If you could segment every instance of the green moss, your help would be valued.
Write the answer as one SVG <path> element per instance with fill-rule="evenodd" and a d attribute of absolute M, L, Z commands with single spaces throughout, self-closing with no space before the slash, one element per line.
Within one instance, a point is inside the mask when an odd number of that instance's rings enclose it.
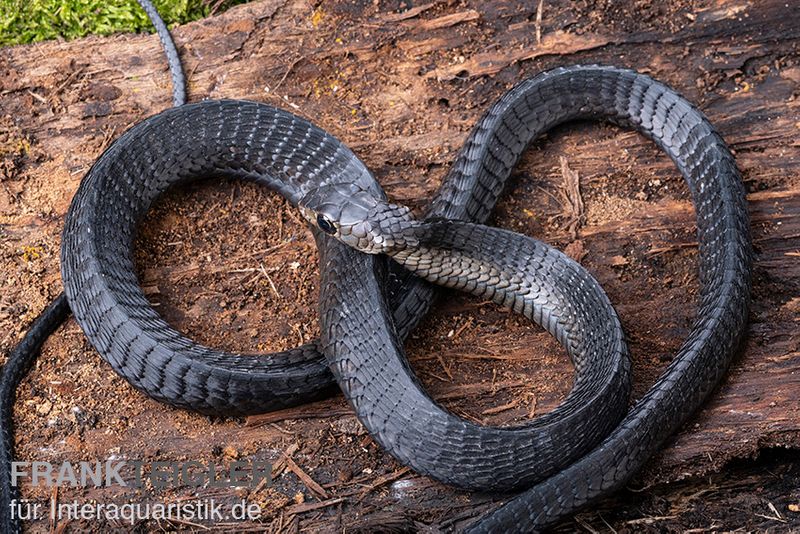
<path fill-rule="evenodd" d="M 149 19 L 135 0 L 0 0 L 0 46 L 30 43 L 50 39 L 63 38 L 68 40 L 92 34 L 106 35 L 119 32 L 153 31 Z M 166 25 L 180 24 L 208 16 L 212 7 L 217 4 L 217 0 L 153 0 Z M 218 12 L 247 0 L 224 0 L 216 10 Z"/>

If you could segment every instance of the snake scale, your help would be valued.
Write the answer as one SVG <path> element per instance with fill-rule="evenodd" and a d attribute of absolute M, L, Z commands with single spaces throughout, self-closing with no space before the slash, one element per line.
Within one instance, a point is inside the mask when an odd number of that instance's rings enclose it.
<path fill-rule="evenodd" d="M 354 254 L 326 254 L 321 276 L 322 346 L 339 384 L 372 436 L 397 458 L 422 473 L 465 488 L 491 490 L 532 486 L 468 529 L 472 532 L 527 532 L 543 529 L 598 497 L 621 487 L 700 405 L 721 380 L 746 329 L 751 286 L 752 252 L 744 187 L 731 152 L 701 112 L 667 86 L 632 71 L 603 66 L 576 66 L 552 70 L 520 83 L 501 98 L 478 122 L 432 205 L 432 212 L 469 189 L 464 201 L 453 200 L 454 211 L 445 220 L 413 221 L 406 210 L 360 191 L 342 191 L 340 186 L 326 186 L 301 201 L 303 215 L 325 232 L 366 253 L 387 254 L 406 268 L 433 282 L 486 295 L 517 310 L 526 306 L 486 285 L 487 261 L 501 261 L 517 273 L 538 271 L 537 281 L 555 274 L 541 267 L 538 254 L 525 251 L 519 236 L 507 240 L 474 224 L 459 222 L 458 206 L 465 205 L 467 215 L 481 221 L 488 204 L 475 195 L 489 191 L 491 203 L 496 199 L 495 187 L 503 183 L 529 143 L 557 124 L 574 119 L 606 120 L 639 131 L 660 146 L 673 160 L 689 186 L 696 211 L 699 248 L 700 294 L 698 314 L 690 333 L 667 369 L 602 442 L 569 466 L 541 464 L 540 451 L 561 452 L 560 443 L 547 433 L 542 442 L 532 444 L 517 434 L 521 429 L 482 428 L 448 413 L 427 396 L 412 373 L 390 327 L 378 332 L 340 327 L 382 315 L 379 325 L 391 325 L 385 304 L 366 310 L 348 304 L 348 295 L 357 294 L 363 302 L 382 288 L 352 275 Z M 572 277 L 554 277 L 568 296 L 584 296 L 586 287 Z M 577 417 L 571 431 L 578 437 L 593 424 L 595 416 Z M 580 387 L 581 360 L 576 361 L 576 384 L 565 405 Z M 577 327 L 585 341 L 598 335 Z M 526 298 L 538 299 L 538 291 L 523 289 Z M 561 311 L 570 319 L 572 311 Z"/>
<path fill-rule="evenodd" d="M 62 276 L 69 307 L 94 347 L 130 384 L 161 401 L 206 413 L 249 414 L 291 406 L 326 395 L 338 384 L 372 437 L 400 461 L 443 482 L 475 490 L 523 490 L 518 496 L 468 528 L 473 532 L 529 532 L 547 527 L 595 498 L 619 488 L 698 407 L 720 381 L 743 334 L 748 312 L 752 256 L 744 189 L 730 151 L 700 111 L 665 85 L 629 70 L 598 66 L 557 68 L 522 82 L 499 99 L 477 123 L 424 216 L 415 221 L 407 208 L 389 203 L 375 179 L 357 157 L 335 138 L 300 117 L 266 105 L 242 101 L 207 101 L 167 110 L 129 129 L 102 154 L 81 184 L 68 213 L 62 243 Z M 688 339 L 654 386 L 626 413 L 630 374 L 627 349 L 617 315 L 597 282 L 580 266 L 548 245 L 509 231 L 483 226 L 521 155 L 533 140 L 560 123 L 578 119 L 604 120 L 637 130 L 654 141 L 672 158 L 689 185 L 696 209 L 701 288 L 698 314 Z M 131 251 L 137 225 L 155 200 L 169 188 L 188 181 L 223 176 L 253 180 L 282 194 L 309 219 L 321 253 L 320 341 L 265 358 L 220 352 L 197 344 L 170 327 L 149 305 L 136 279 Z M 448 413 L 426 394 L 405 358 L 401 342 L 430 307 L 435 292 L 428 281 L 466 291 L 506 306 L 543 326 L 563 344 L 575 364 L 575 386 L 560 407 L 519 427 L 482 427 Z M 51 317 L 65 312 L 64 298 L 49 307 Z"/>

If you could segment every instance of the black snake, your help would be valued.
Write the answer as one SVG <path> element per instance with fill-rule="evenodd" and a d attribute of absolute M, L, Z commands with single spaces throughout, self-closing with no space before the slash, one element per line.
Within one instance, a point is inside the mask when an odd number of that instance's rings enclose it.
<path fill-rule="evenodd" d="M 472 531 L 529 531 L 543 528 L 624 483 L 705 399 L 723 376 L 744 329 L 749 304 L 751 251 L 744 190 L 731 153 L 702 114 L 672 90 L 646 76 L 613 67 L 577 66 L 552 70 L 520 83 L 495 103 L 477 124 L 422 220 L 414 222 L 406 208 L 390 204 L 365 166 L 339 141 L 303 119 L 269 106 L 245 101 L 208 101 L 167 110 L 131 128 L 105 151 L 82 182 L 69 210 L 62 241 L 62 277 L 70 309 L 97 351 L 134 386 L 160 401 L 208 413 L 249 414 L 289 406 L 323 396 L 337 383 L 372 436 L 399 460 L 439 480 L 474 490 L 526 490 L 472 527 Z M 486 220 L 516 162 L 530 142 L 555 125 L 574 119 L 607 120 L 643 132 L 667 152 L 688 182 L 695 203 L 700 251 L 701 304 L 692 332 L 670 366 L 642 399 L 625 415 L 629 380 L 627 351 L 617 316 L 597 283 L 581 267 L 548 246 L 518 234 L 477 224 Z M 284 195 L 313 223 L 321 254 L 320 341 L 265 358 L 223 353 L 194 343 L 169 326 L 147 303 L 134 272 L 131 248 L 136 227 L 155 199 L 168 188 L 191 179 L 229 175 L 262 183 Z M 540 323 L 566 347 L 577 369 L 574 389 L 557 409 L 519 428 L 482 427 L 447 413 L 424 392 L 405 359 L 401 342 L 431 305 L 433 288 L 377 253 L 387 254 L 421 278 L 496 300 Z M 7 364 L 0 387 L 4 399 L 20 373 Z M 51 322 L 66 309 L 61 298 L 50 307 Z"/>

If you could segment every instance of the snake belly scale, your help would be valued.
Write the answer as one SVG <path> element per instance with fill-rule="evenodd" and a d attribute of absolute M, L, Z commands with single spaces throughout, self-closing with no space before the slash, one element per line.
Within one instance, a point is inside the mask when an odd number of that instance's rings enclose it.
<path fill-rule="evenodd" d="M 131 128 L 101 156 L 82 183 L 69 210 L 62 245 L 62 275 L 71 310 L 95 348 L 130 383 L 158 400 L 208 413 L 245 414 L 289 406 L 317 398 L 338 383 L 369 432 L 399 460 L 442 481 L 473 489 L 529 489 L 472 527 L 477 531 L 531 531 L 547 526 L 592 499 L 620 486 L 702 402 L 722 378 L 744 329 L 749 301 L 751 250 L 743 187 L 731 153 L 702 114 L 674 91 L 644 75 L 612 67 L 578 66 L 544 72 L 509 91 L 480 119 L 422 220 L 413 221 L 407 211 L 388 203 L 373 177 L 356 157 L 336 139 L 302 119 L 268 106 L 242 101 L 207 101 L 166 111 Z M 574 119 L 608 120 L 650 136 L 674 161 L 690 186 L 697 213 L 701 287 L 700 310 L 690 337 L 652 389 L 625 415 L 629 370 L 619 322 L 603 292 L 584 270 L 546 245 L 507 231 L 476 225 L 485 221 L 526 146 L 552 126 Z M 255 180 L 281 193 L 313 221 L 321 255 L 320 342 L 263 358 L 222 353 L 193 343 L 169 326 L 147 303 L 134 273 L 131 246 L 136 227 L 155 199 L 169 187 L 193 179 L 223 175 Z M 423 278 L 492 298 L 538 321 L 564 344 L 576 365 L 575 388 L 557 410 L 519 428 L 480 427 L 447 413 L 424 392 L 403 355 L 402 340 L 429 307 L 434 292 L 428 283 L 401 270 L 399 263 Z M 331 198 L 344 194 L 372 205 L 357 228 L 348 220 L 358 209 L 327 213 Z M 386 246 L 379 250 L 351 238 L 363 235 Z"/>

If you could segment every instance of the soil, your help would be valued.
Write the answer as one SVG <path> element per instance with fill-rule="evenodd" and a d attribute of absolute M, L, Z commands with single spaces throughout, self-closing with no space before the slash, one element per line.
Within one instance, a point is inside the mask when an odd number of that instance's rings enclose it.
<path fill-rule="evenodd" d="M 783 2 L 610 0 L 599 2 L 545 1 L 540 25 L 535 3 L 446 1 L 423 4 L 395 1 L 323 2 L 264 0 L 174 30 L 185 61 L 192 99 L 231 97 L 263 101 L 302 114 L 344 140 L 365 161 L 394 201 L 422 210 L 478 116 L 514 82 L 556 65 L 596 62 L 630 66 L 670 83 L 703 109 L 735 151 L 748 189 L 757 259 L 750 334 L 728 377 L 709 403 L 621 493 L 555 529 L 624 532 L 788 531 L 800 528 L 800 473 L 790 452 L 800 446 L 800 269 L 796 263 L 800 250 L 800 15 Z M 373 442 L 340 395 L 312 405 L 245 419 L 208 417 L 164 406 L 136 392 L 101 360 L 71 319 L 52 336 L 19 392 L 15 415 L 18 457 L 30 461 L 92 461 L 112 456 L 129 460 L 226 462 L 265 459 L 276 466 L 273 486 L 253 488 L 24 488 L 24 497 L 41 502 L 175 502 L 212 497 L 228 505 L 245 499 L 262 507 L 259 521 L 218 523 L 215 530 L 287 532 L 451 531 L 504 502 L 505 496 L 462 493 L 407 470 Z M 620 314 L 634 359 L 634 400 L 646 391 L 689 335 L 697 296 L 697 253 L 690 193 L 668 158 L 643 137 L 611 126 L 579 123 L 558 127 L 528 150 L 490 223 L 536 237 L 564 249 L 596 275 Z M 49 300 L 62 291 L 58 269 L 60 233 L 70 198 L 94 159 L 127 127 L 169 105 L 168 78 L 155 36 L 116 36 L 3 49 L 0 57 L 0 346 L 6 354 Z M 135 245 L 138 274 L 147 297 L 168 322 L 197 341 L 222 350 L 268 354 L 315 338 L 319 265 L 310 231 L 284 199 L 248 183 L 217 178 L 168 193 L 149 214 Z M 491 425 L 511 425 L 551 410 L 571 389 L 572 367 L 562 348 L 537 326 L 492 304 L 446 292 L 405 346 L 413 368 L 434 398 L 461 417 Z M 137 524 L 39 521 L 29 531 L 193 530 L 191 522 L 150 521 Z M 566 182 L 577 172 L 584 211 L 574 211 Z"/>

